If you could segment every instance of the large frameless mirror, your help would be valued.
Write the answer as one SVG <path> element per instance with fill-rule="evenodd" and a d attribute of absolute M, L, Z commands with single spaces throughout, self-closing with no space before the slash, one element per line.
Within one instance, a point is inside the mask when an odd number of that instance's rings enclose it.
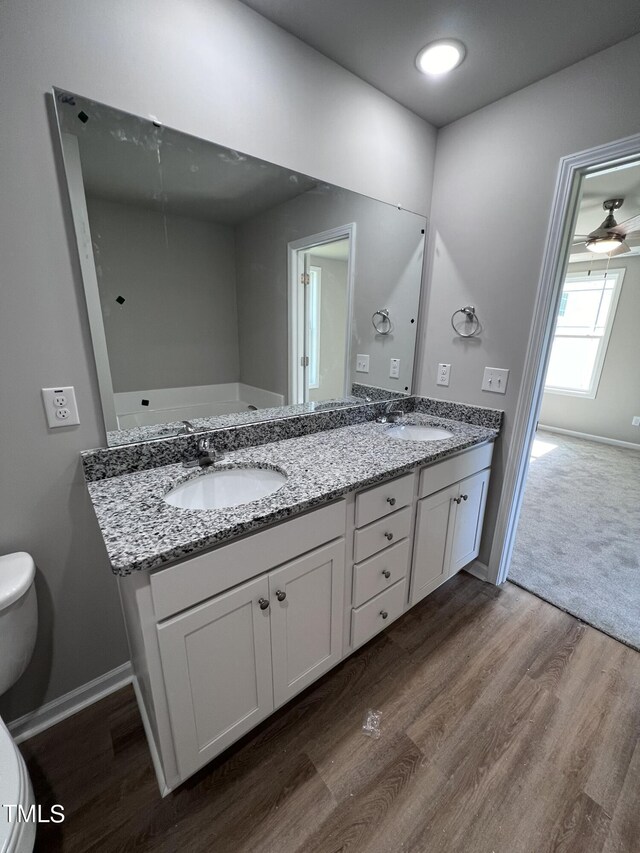
<path fill-rule="evenodd" d="M 422 216 L 186 134 L 57 88 L 54 93 L 61 144 L 83 277 L 108 443 L 113 445 L 176 434 L 191 424 L 198 429 L 265 419 L 411 393 L 426 227 Z"/>

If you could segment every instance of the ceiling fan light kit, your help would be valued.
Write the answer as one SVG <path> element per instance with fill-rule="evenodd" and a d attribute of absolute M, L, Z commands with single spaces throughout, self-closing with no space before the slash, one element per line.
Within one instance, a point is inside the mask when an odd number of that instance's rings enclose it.
<path fill-rule="evenodd" d="M 603 201 L 603 209 L 607 212 L 607 216 L 599 227 L 586 236 L 575 236 L 574 245 L 584 244 L 585 248 L 593 253 L 602 255 L 628 253 L 630 249 L 626 241 L 629 236 L 635 237 L 637 227 L 640 222 L 640 216 L 632 217 L 618 225 L 614 216 L 614 211 L 619 209 L 624 204 L 624 198 L 613 198 Z"/>

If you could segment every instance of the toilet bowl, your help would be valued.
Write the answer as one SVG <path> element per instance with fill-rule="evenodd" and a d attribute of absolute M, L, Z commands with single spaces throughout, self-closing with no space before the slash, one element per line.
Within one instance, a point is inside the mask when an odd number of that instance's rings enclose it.
<path fill-rule="evenodd" d="M 0 695 L 10 688 L 21 676 L 30 660 L 35 643 L 37 627 L 37 604 L 34 584 L 35 566 L 31 555 L 22 552 L 0 557 L 0 675 Z M 31 853 L 35 841 L 36 825 L 31 808 L 34 804 L 33 793 L 25 763 L 5 724 L 0 717 L 0 853 Z"/>

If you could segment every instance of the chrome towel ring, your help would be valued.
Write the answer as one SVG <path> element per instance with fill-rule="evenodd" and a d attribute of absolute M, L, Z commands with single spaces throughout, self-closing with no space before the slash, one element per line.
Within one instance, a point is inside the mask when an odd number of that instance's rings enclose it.
<path fill-rule="evenodd" d="M 452 329 L 461 337 L 468 338 L 476 336 L 481 331 L 481 325 L 474 306 L 466 306 L 452 313 L 451 320 Z M 461 313 L 464 317 L 462 324 L 459 320 L 456 327 L 456 316 Z M 471 328 L 469 331 L 463 331 L 457 326 L 462 326 L 465 330 L 470 324 Z"/>
<path fill-rule="evenodd" d="M 392 329 L 392 324 L 389 315 L 389 310 L 385 308 L 384 309 L 380 309 L 374 312 L 372 316 L 372 323 L 377 333 L 383 335 L 388 335 Z"/>

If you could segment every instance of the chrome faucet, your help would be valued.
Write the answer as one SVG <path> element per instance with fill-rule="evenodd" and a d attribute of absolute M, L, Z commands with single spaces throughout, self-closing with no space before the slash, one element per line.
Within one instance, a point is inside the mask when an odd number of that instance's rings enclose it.
<path fill-rule="evenodd" d="M 195 427 L 188 420 L 184 420 L 180 422 L 184 425 L 177 431 L 176 435 L 182 435 L 195 433 L 196 431 Z"/>
<path fill-rule="evenodd" d="M 185 461 L 181 464 L 184 468 L 207 467 L 223 459 L 223 454 L 216 451 L 213 445 L 213 440 L 209 437 L 203 437 L 198 440 L 198 455 L 196 459 L 191 461 Z"/>
<path fill-rule="evenodd" d="M 378 418 L 378 422 L 385 423 L 395 423 L 405 416 L 405 412 L 400 407 L 400 400 L 392 400 L 387 403 L 384 410 L 384 414 Z"/>

